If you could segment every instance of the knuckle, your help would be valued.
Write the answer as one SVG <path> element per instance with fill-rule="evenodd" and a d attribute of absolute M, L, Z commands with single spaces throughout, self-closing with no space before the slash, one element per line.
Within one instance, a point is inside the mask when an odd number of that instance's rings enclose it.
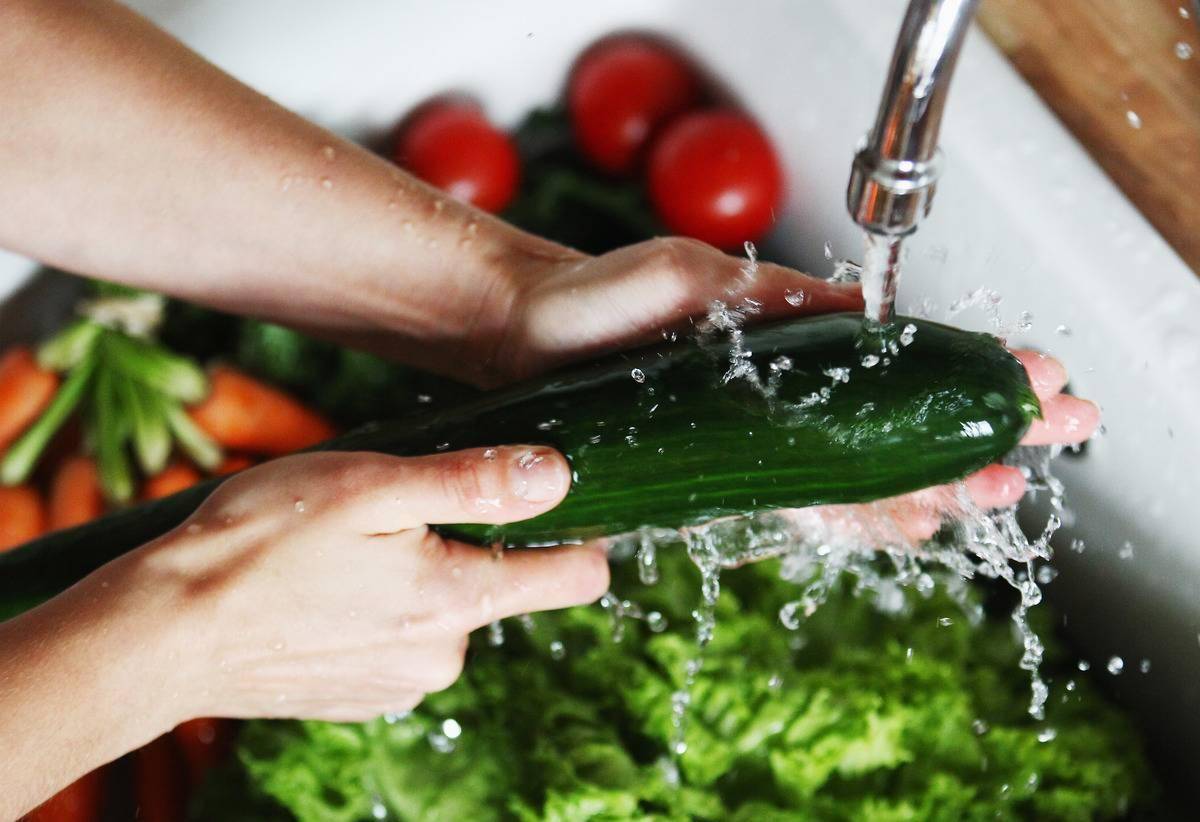
<path fill-rule="evenodd" d="M 489 497 L 487 493 L 488 480 L 480 463 L 459 457 L 445 462 L 439 469 L 439 485 L 447 499 L 459 502 L 465 507 L 474 507 L 479 500 Z"/>

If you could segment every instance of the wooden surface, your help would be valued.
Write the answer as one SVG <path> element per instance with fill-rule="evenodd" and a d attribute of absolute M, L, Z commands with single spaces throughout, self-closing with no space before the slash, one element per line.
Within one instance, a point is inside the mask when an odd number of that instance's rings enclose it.
<path fill-rule="evenodd" d="M 1194 271 L 1200 272 L 1200 32 L 1191 0 L 983 0 L 979 16 L 983 28 L 1069 129 Z M 1189 59 L 1181 59 L 1176 50 L 1179 43 L 1181 52 L 1193 51 Z M 1191 20 L 1181 16 L 1180 6 L 1191 13 Z"/>

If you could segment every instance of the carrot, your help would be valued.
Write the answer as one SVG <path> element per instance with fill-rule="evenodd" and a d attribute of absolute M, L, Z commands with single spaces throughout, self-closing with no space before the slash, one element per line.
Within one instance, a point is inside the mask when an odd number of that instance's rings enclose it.
<path fill-rule="evenodd" d="M 135 818 L 141 822 L 177 822 L 186 818 L 186 799 L 182 760 L 172 743 L 169 735 L 159 737 L 134 753 L 132 758 L 135 804 Z"/>
<path fill-rule="evenodd" d="M 104 499 L 95 462 L 88 457 L 74 456 L 66 460 L 60 465 L 53 478 L 49 498 L 49 530 L 57 530 L 83 524 L 99 517 L 104 511 Z"/>
<path fill-rule="evenodd" d="M 105 776 L 104 769 L 98 769 L 85 775 L 53 796 L 24 817 L 24 822 L 100 822 L 103 810 L 103 800 Z"/>
<path fill-rule="evenodd" d="M 142 499 L 148 501 L 162 498 L 183 490 L 199 482 L 202 478 L 198 470 L 189 463 L 174 461 L 155 476 L 148 479 L 142 488 Z"/>
<path fill-rule="evenodd" d="M 31 350 L 26 347 L 20 346 L 11 349 L 0 358 L 0 451 L 6 449 L 46 408 L 58 388 L 59 380 L 55 373 L 39 367 Z"/>
<path fill-rule="evenodd" d="M 235 732 L 235 724 L 232 720 L 216 718 L 197 718 L 182 723 L 173 730 L 172 735 L 183 757 L 187 770 L 190 786 L 194 789 L 202 783 L 208 772 L 227 758 L 232 749 Z"/>
<path fill-rule="evenodd" d="M 229 367 L 218 367 L 211 374 L 211 389 L 208 397 L 189 411 L 194 422 L 211 437 L 227 448 L 259 454 L 279 455 L 309 447 L 331 437 L 335 432 L 333 426 L 320 415 L 304 406 L 288 395 Z"/>
<path fill-rule="evenodd" d="M 0 487 L 0 552 L 22 544 L 44 533 L 47 525 L 47 513 L 40 494 L 31 486 L 24 485 L 11 487 Z"/>
<path fill-rule="evenodd" d="M 213 474 L 219 476 L 224 476 L 236 473 L 253 466 L 255 462 L 253 459 L 244 455 L 236 454 L 226 456 L 222 462 L 213 470 Z"/>

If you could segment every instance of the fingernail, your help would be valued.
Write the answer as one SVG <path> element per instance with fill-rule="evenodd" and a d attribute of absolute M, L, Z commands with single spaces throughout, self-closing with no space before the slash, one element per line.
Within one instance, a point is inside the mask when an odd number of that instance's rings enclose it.
<path fill-rule="evenodd" d="M 549 449 L 532 448 L 519 452 L 510 469 L 512 484 L 512 489 L 516 496 L 529 502 L 540 503 L 558 499 L 565 493 L 567 482 L 566 474 L 554 452 Z"/>

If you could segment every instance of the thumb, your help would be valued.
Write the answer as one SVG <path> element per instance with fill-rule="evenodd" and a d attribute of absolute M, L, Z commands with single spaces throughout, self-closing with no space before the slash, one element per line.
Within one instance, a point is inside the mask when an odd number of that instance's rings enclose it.
<path fill-rule="evenodd" d="M 499 524 L 528 519 L 553 508 L 564 498 L 571 484 L 571 472 L 566 459 L 555 450 L 545 446 L 516 445 L 474 449 L 410 458 L 386 458 L 379 464 L 380 472 L 351 506 L 348 513 L 355 528 L 366 534 L 390 533 L 427 524 L 479 523 Z"/>

